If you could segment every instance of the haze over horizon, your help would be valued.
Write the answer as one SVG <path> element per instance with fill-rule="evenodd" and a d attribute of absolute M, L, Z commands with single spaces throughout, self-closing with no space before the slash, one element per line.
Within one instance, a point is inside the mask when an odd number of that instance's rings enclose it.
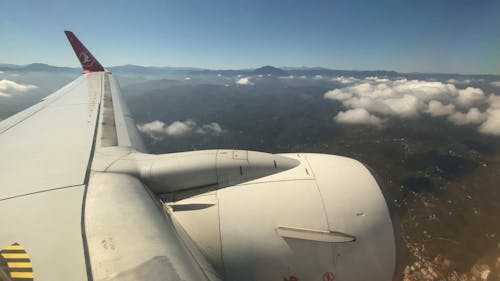
<path fill-rule="evenodd" d="M 500 19 L 497 15 L 500 3 L 495 1 L 424 1 L 403 3 L 391 0 L 377 1 L 319 1 L 314 3 L 295 1 L 205 1 L 173 2 L 156 0 L 128 3 L 117 1 L 88 1 L 84 2 L 53 0 L 48 2 L 29 1 L 1 2 L 0 7 L 5 12 L 0 21 L 0 28 L 3 38 L 0 48 L 0 63 L 26 64 L 40 62 L 55 65 L 76 67 L 77 63 L 62 31 L 71 29 L 106 66 L 131 64 L 154 66 L 196 67 L 212 69 L 231 69 L 256 68 L 264 65 L 322 67 L 333 69 L 366 70 L 391 70 L 402 72 L 489 74 L 500 74 L 500 58 L 497 54 L 500 49 Z"/>

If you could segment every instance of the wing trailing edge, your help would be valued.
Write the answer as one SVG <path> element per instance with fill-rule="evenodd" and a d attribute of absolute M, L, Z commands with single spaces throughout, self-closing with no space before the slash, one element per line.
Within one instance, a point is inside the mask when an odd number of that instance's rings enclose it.
<path fill-rule="evenodd" d="M 97 60 L 88 50 L 74 34 L 70 31 L 64 31 L 75 53 L 78 58 L 85 73 L 93 72 L 104 71 L 104 69 L 100 63 Z"/>

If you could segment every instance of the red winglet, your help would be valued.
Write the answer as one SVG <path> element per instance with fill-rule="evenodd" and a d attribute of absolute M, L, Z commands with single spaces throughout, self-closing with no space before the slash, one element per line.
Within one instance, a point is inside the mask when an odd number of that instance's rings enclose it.
<path fill-rule="evenodd" d="M 85 73 L 101 71 L 104 71 L 104 68 L 102 66 L 95 58 L 80 41 L 71 31 L 64 31 L 71 45 L 83 68 Z"/>

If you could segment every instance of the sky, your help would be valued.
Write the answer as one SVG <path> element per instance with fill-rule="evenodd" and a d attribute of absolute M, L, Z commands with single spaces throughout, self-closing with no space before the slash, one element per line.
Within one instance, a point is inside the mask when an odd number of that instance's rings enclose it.
<path fill-rule="evenodd" d="M 239 0 L 162 0 L 116 1 L 20 0 L 14 1 L 0 0 L 0 63 L 25 64 L 38 62 L 61 66 L 77 66 L 78 62 L 65 38 L 63 30 L 72 30 L 104 66 L 131 64 L 150 66 L 176 66 L 221 69 L 254 68 L 265 65 L 321 67 L 357 70 L 393 70 L 403 72 L 457 73 L 472 74 L 500 74 L 500 1 L 482 0 L 421 0 L 417 1 L 401 0 L 362 1 L 356 0 L 303 1 Z"/>

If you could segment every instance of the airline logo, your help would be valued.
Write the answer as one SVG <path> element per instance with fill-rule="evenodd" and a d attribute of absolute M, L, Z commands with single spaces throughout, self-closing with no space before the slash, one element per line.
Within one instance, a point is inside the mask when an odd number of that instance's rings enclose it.
<path fill-rule="evenodd" d="M 23 247 L 19 243 L 14 243 L 0 251 L 0 280 L 4 280 L 6 276 L 7 278 L 6 280 L 18 281 L 22 280 L 25 281 L 33 281 L 34 279 L 33 270 L 31 262 L 27 253 Z"/>
<path fill-rule="evenodd" d="M 89 67 L 93 65 L 95 61 L 92 55 L 87 51 L 82 51 L 78 56 L 79 59 L 83 67 Z"/>

